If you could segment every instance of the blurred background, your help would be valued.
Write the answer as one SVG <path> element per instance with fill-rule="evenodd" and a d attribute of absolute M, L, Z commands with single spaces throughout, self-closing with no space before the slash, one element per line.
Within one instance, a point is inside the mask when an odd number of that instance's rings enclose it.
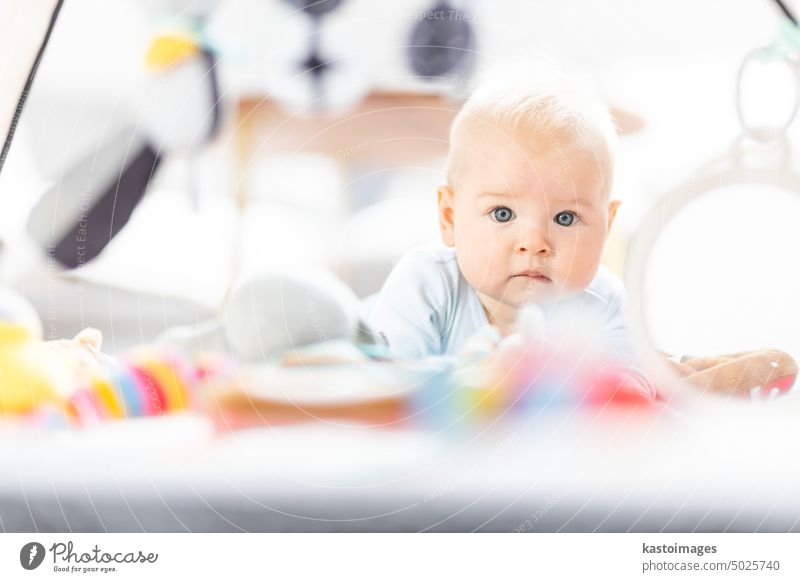
<path fill-rule="evenodd" d="M 190 0 L 68 0 L 63 6 L 27 102 L 0 181 L 0 278 L 31 298 L 45 323 L 45 338 L 69 337 L 86 325 L 102 329 L 110 353 L 152 339 L 168 326 L 202 321 L 218 311 L 232 283 L 264 269 L 320 265 L 333 270 L 362 298 L 377 291 L 396 260 L 410 248 L 438 237 L 435 188 L 443 181 L 449 122 L 484 70 L 499 62 L 546 52 L 560 57 L 595 84 L 612 109 L 622 132 L 613 195 L 624 202 L 603 262 L 624 276 L 629 247 L 639 224 L 654 204 L 709 160 L 725 153 L 742 132 L 736 109 L 736 74 L 747 52 L 776 41 L 781 15 L 775 3 L 765 0 L 631 1 L 398 0 L 394 1 Z M 796 196 L 779 196 L 788 210 L 758 201 L 762 193 L 754 186 L 736 210 L 724 195 L 660 243 L 650 314 L 656 345 L 674 354 L 773 344 L 800 357 L 796 335 L 798 278 L 788 255 L 791 239 L 765 239 L 757 228 L 776 234 L 770 216 L 797 216 Z M 110 190 L 127 224 L 109 224 L 93 258 L 57 246 L 64 233 L 81 231 L 79 215 Z M 779 124 L 796 101 L 791 76 L 782 71 L 765 81 L 753 81 L 748 113 Z M 772 256 L 768 273 L 742 275 L 763 260 Z M 451 48 L 436 55 L 419 49 L 436 42 Z M 741 241 L 743 230 L 756 243 L 735 247 L 723 241 Z M 799 126 L 788 128 L 789 141 L 798 138 Z M 760 295 L 765 288 L 783 290 L 781 295 Z M 784 224 L 779 232 L 791 236 L 792 226 Z M 709 225 L 729 228 L 710 234 Z"/>

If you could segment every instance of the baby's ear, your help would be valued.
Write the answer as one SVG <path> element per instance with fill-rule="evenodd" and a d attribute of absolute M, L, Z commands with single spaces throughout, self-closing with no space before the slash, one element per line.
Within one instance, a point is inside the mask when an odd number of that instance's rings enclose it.
<path fill-rule="evenodd" d="M 610 231 L 613 223 L 616 216 L 617 211 L 619 207 L 623 202 L 619 200 L 612 200 L 609 202 L 608 215 L 608 220 L 607 229 Z"/>
<path fill-rule="evenodd" d="M 440 230 L 443 242 L 447 247 L 455 247 L 453 213 L 453 192 L 447 185 L 438 187 L 438 209 Z"/>

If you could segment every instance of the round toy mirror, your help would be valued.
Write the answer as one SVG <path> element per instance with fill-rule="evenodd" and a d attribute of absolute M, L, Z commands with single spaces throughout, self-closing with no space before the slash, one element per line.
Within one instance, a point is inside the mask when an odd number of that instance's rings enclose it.
<path fill-rule="evenodd" d="M 706 391 L 747 396 L 773 396 L 787 391 L 793 386 L 800 354 L 800 272 L 796 258 L 800 245 L 800 178 L 790 169 L 788 143 L 769 145 L 772 149 L 766 156 L 763 143 L 756 153 L 767 159 L 781 160 L 779 167 L 757 166 L 738 143 L 731 155 L 711 165 L 657 203 L 641 227 L 632 251 L 628 286 L 635 304 L 634 319 L 642 340 L 650 346 L 654 366 L 672 374 L 670 385 L 678 385 L 675 375 Z"/>

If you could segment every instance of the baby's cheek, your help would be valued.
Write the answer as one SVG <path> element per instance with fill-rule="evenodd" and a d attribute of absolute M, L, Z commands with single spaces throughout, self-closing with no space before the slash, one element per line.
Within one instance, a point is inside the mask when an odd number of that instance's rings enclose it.
<path fill-rule="evenodd" d="M 486 266 L 484 262 L 490 259 L 499 247 L 499 242 L 490 231 L 480 227 L 480 225 L 475 225 L 471 228 L 465 228 L 457 238 L 457 251 L 461 260 L 474 264 Z"/>
<path fill-rule="evenodd" d="M 471 285 L 483 289 L 490 285 L 493 280 L 495 266 L 492 261 L 490 253 L 484 248 L 474 248 L 470 254 L 463 260 L 465 267 L 463 270 L 468 277 Z"/>
<path fill-rule="evenodd" d="M 577 291 L 585 289 L 591 282 L 595 276 L 599 267 L 601 256 L 597 253 L 575 257 L 571 264 L 565 283 L 568 288 Z"/>
<path fill-rule="evenodd" d="M 469 249 L 460 249 L 457 251 L 459 264 L 462 274 L 470 286 L 479 291 L 493 297 L 497 296 L 499 292 L 497 281 L 497 261 L 493 259 L 491 253 L 487 247 L 478 246 L 474 246 Z"/>

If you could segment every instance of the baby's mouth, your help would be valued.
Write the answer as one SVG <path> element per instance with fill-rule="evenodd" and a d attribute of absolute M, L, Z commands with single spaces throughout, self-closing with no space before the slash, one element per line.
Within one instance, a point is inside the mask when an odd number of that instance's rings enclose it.
<path fill-rule="evenodd" d="M 511 276 L 514 278 L 520 278 L 527 279 L 540 282 L 552 282 L 549 278 L 537 270 L 526 270 Z"/>

